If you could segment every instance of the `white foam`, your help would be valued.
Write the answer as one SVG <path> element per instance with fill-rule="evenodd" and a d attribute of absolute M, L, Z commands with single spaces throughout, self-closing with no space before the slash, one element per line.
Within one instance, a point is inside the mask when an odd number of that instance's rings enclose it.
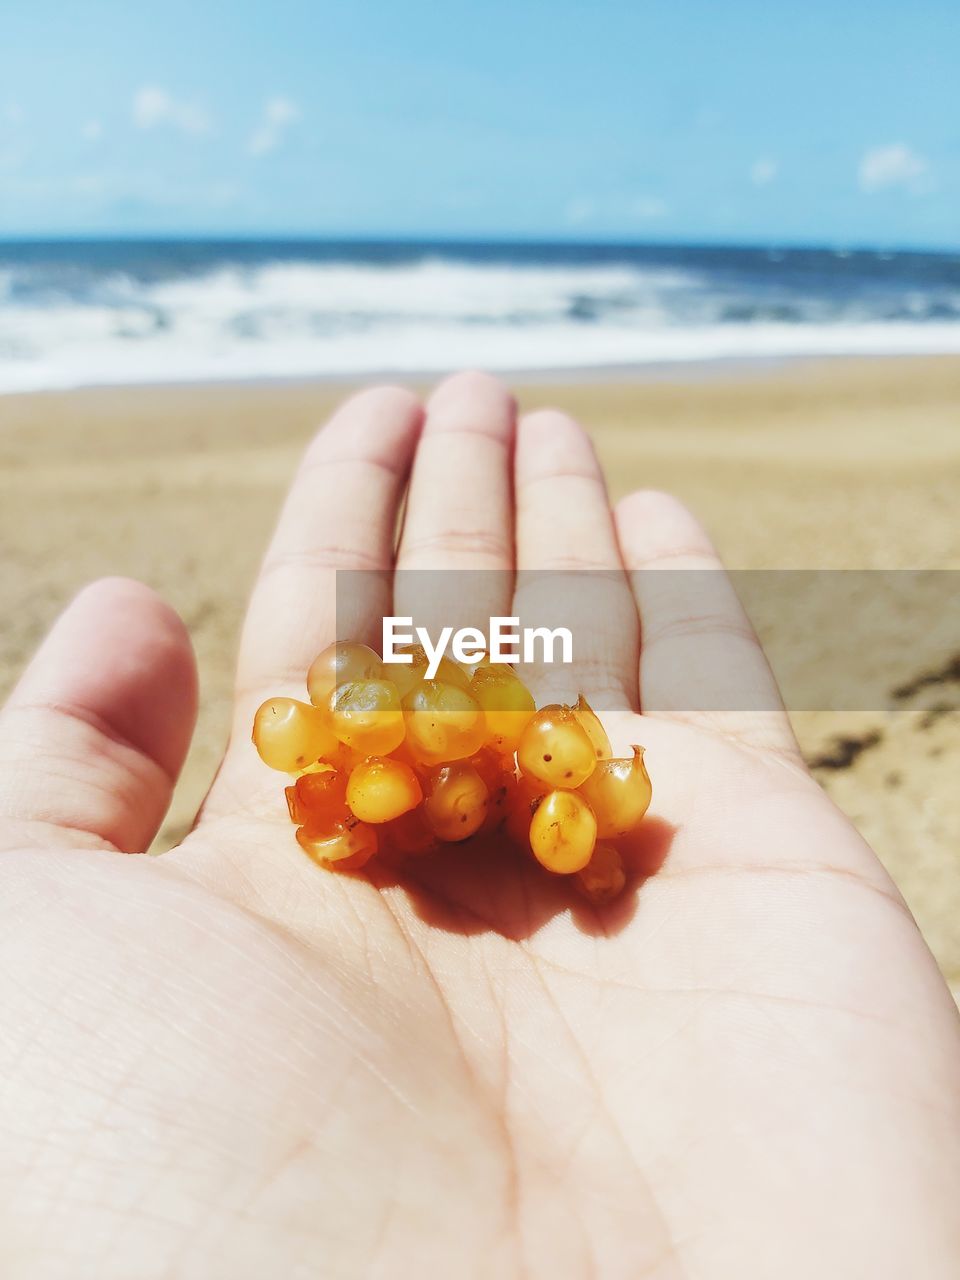
<path fill-rule="evenodd" d="M 622 265 L 485 264 L 429 259 L 404 265 L 382 266 L 343 263 L 275 262 L 254 267 L 222 266 L 207 273 L 144 285 L 117 272 L 100 280 L 92 302 L 63 293 L 40 304 L 12 300 L 9 272 L 0 281 L 0 391 L 9 392 L 103 384 L 444 371 L 466 365 L 509 371 L 789 356 L 960 353 L 960 322 L 884 322 L 853 318 L 805 323 L 720 323 L 713 318 L 725 301 L 699 273 L 671 268 Z"/>

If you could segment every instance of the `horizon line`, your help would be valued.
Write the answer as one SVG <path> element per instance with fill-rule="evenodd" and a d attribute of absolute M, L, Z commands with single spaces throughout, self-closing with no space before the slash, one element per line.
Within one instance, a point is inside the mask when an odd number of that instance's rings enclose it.
<path fill-rule="evenodd" d="M 526 235 L 513 233 L 476 234 L 273 231 L 125 231 L 83 232 L 0 232 L 0 245 L 30 245 L 130 243 L 177 244 L 329 244 L 362 246 L 529 247 L 640 249 L 710 249 L 848 253 L 902 253 L 938 255 L 960 254 L 960 243 L 951 245 L 880 241 L 773 239 L 736 239 L 681 237 L 644 239 L 606 235 L 590 238 L 553 234 Z"/>

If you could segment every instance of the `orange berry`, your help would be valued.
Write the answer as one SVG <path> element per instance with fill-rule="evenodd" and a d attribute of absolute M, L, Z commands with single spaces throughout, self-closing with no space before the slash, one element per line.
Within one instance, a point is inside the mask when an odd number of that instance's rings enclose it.
<path fill-rule="evenodd" d="M 506 829 L 513 842 L 525 852 L 530 853 L 529 835 L 532 818 L 544 797 L 550 791 L 547 786 L 536 779 L 521 775 L 515 779 L 513 786 L 509 788 L 505 803 L 506 815 Z"/>
<path fill-rule="evenodd" d="M 438 838 L 425 822 L 422 806 L 410 811 L 387 823 L 381 828 L 384 840 L 388 849 L 407 856 L 418 856 L 435 850 L 440 846 Z"/>
<path fill-rule="evenodd" d="M 572 709 L 574 715 L 587 734 L 594 747 L 598 759 L 608 758 L 613 754 L 609 738 L 602 723 L 583 695 L 579 694 L 577 703 Z"/>
<path fill-rule="evenodd" d="M 457 685 L 424 680 L 402 700 L 408 747 L 414 757 L 423 764 L 434 765 L 466 758 L 476 753 L 484 743 L 485 727 L 482 712 L 467 690 Z"/>
<path fill-rule="evenodd" d="M 288 795 L 288 803 L 293 821 L 308 828 L 312 834 L 324 834 L 334 829 L 337 824 L 349 821 L 350 815 L 346 798 L 347 777 L 343 772 L 330 770 L 326 772 L 308 773 L 299 776 L 293 788 L 286 789 L 293 792 L 292 800 Z"/>
<path fill-rule="evenodd" d="M 282 772 L 295 773 L 326 755 L 336 751 L 337 742 L 321 710 L 292 698 L 278 697 L 264 702 L 256 712 L 253 725 L 252 740 L 262 760 L 270 767 Z"/>
<path fill-rule="evenodd" d="M 552 788 L 576 789 L 590 776 L 597 764 L 596 750 L 587 733 L 569 707 L 553 704 L 540 709 L 531 719 L 521 735 L 517 755 L 519 767 L 524 774 L 534 777 Z"/>
<path fill-rule="evenodd" d="M 338 739 L 348 747 L 365 754 L 385 756 L 402 744 L 404 737 L 404 719 L 398 691 L 390 681 L 383 679 L 370 679 L 352 682 L 335 689 L 331 695 L 330 709 L 332 728 Z"/>
<path fill-rule="evenodd" d="M 595 847 L 597 827 L 596 819 L 588 804 L 575 792 L 555 790 L 545 796 L 532 816 L 529 834 L 530 848 L 539 862 L 549 870 L 559 874 L 570 874 L 582 870 L 588 863 Z"/>
<path fill-rule="evenodd" d="M 283 789 L 291 821 L 298 825 L 302 821 L 297 804 L 295 786 L 287 786 Z"/>
<path fill-rule="evenodd" d="M 333 691 L 346 684 L 362 680 L 379 680 L 384 678 L 383 665 L 377 653 L 367 645 L 350 641 L 338 641 L 327 646 L 312 663 L 307 675 L 307 686 L 311 702 L 319 708 L 328 709 Z"/>
<path fill-rule="evenodd" d="M 533 696 L 508 665 L 488 664 L 477 667 L 471 682 L 471 693 L 483 711 L 488 739 L 500 752 L 512 754 L 516 751 L 523 731 L 536 712 Z"/>
<path fill-rule="evenodd" d="M 409 742 L 405 739 L 394 751 L 390 752 L 388 758 L 395 760 L 408 766 L 420 779 L 430 766 L 426 766 L 412 750 Z"/>
<path fill-rule="evenodd" d="M 504 775 L 508 773 L 512 775 L 514 771 L 503 756 L 490 746 L 481 749 L 468 759 L 468 763 L 475 768 L 490 788 L 497 786 Z"/>
<path fill-rule="evenodd" d="M 330 756 L 330 764 L 347 777 L 353 768 L 367 758 L 369 753 L 349 746 L 342 742 L 338 742 L 337 750 Z"/>
<path fill-rule="evenodd" d="M 599 761 L 594 772 L 579 788 L 579 792 L 590 805 L 596 815 L 599 839 L 607 839 L 625 835 L 637 826 L 646 812 L 651 800 L 652 788 L 643 760 L 643 748 L 634 745 L 632 759 L 611 759 Z"/>
<path fill-rule="evenodd" d="M 428 826 L 443 841 L 460 841 L 476 833 L 484 822 L 488 805 L 488 789 L 476 768 L 463 760 L 440 767 L 429 781 L 423 805 L 423 815 Z"/>
<path fill-rule="evenodd" d="M 297 841 L 313 860 L 326 867 L 339 870 L 357 870 L 364 866 L 377 851 L 378 843 L 376 831 L 370 826 L 352 820 L 352 825 L 339 822 L 330 833 L 318 836 L 305 827 L 298 828 L 296 835 Z"/>
<path fill-rule="evenodd" d="M 257 710 L 252 737 L 262 759 L 273 768 L 299 776 L 284 792 L 299 844 L 318 864 L 343 870 L 360 869 L 379 848 L 405 855 L 418 854 L 499 826 L 504 821 L 511 837 L 551 872 L 575 875 L 577 889 L 596 905 L 612 900 L 624 887 L 625 875 L 619 851 L 606 841 L 634 830 L 649 806 L 651 787 L 639 746 L 630 760 L 613 760 L 606 729 L 582 694 L 574 707 L 554 705 L 537 710 L 532 696 L 510 665 L 491 663 L 487 655 L 467 664 L 441 657 L 436 678 L 425 679 L 429 661 L 422 645 L 406 645 L 410 664 L 386 664 L 366 645 L 344 640 L 328 646 L 311 665 L 307 680 L 312 705 L 289 698 L 270 699 Z"/>
<path fill-rule="evenodd" d="M 352 769 L 346 789 L 346 800 L 354 816 L 362 822 L 377 824 L 391 821 L 417 806 L 423 797 L 419 781 L 411 768 L 401 761 L 389 758 L 370 757 Z"/>
<path fill-rule="evenodd" d="M 508 760 L 491 748 L 484 748 L 469 759 L 469 764 L 475 768 L 486 785 L 488 793 L 487 811 L 482 827 L 483 831 L 495 830 L 507 817 L 509 799 L 516 786 L 516 774 L 512 759 Z"/>
<path fill-rule="evenodd" d="M 592 903 L 598 906 L 607 904 L 616 898 L 622 891 L 626 882 L 626 878 L 621 855 L 613 845 L 604 843 L 597 843 L 588 864 L 575 875 L 575 883 L 578 890 Z"/>

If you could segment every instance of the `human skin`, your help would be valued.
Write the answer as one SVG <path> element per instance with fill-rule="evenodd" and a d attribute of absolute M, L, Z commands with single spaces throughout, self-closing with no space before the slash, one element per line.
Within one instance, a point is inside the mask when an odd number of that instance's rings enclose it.
<path fill-rule="evenodd" d="M 0 718 L 0 1272 L 10 1280 L 262 1280 L 266 1277 L 438 1276 L 654 1277 L 659 1280 L 955 1279 L 960 1265 L 960 1033 L 955 1006 L 910 914 L 873 853 L 808 774 L 782 711 L 696 715 L 675 688 L 677 669 L 701 670 L 706 645 L 777 703 L 762 651 L 731 593 L 697 616 L 676 614 L 655 584 L 657 568 L 720 568 L 703 529 L 674 498 L 635 493 L 611 513 L 591 445 L 578 424 L 547 410 L 516 422 L 512 400 L 492 378 L 466 373 L 442 383 L 425 408 L 401 389 L 373 389 L 348 402 L 312 444 L 290 494 L 251 603 L 241 647 L 234 733 L 197 826 L 174 852 L 139 858 L 159 825 L 193 728 L 197 677 L 183 623 L 143 585 L 109 579 L 83 591 L 57 623 Z M 392 568 L 494 568 L 492 598 L 513 568 L 609 569 L 610 607 L 596 614 L 596 647 L 573 681 L 613 715 L 615 746 L 643 743 L 654 784 L 653 806 L 630 855 L 631 879 L 621 900 L 599 911 L 575 901 L 566 883 L 497 846 L 417 860 L 401 873 L 373 862 L 367 875 L 331 875 L 309 862 L 293 840 L 277 777 L 260 764 L 248 740 L 253 710 L 269 694 L 301 695 L 308 662 L 333 636 L 336 568 L 383 569 L 357 607 L 352 633 L 377 639 L 382 615 L 394 612 Z M 511 611 L 511 600 L 471 600 L 480 618 Z M 394 554 L 396 510 L 411 477 L 400 547 Z"/>

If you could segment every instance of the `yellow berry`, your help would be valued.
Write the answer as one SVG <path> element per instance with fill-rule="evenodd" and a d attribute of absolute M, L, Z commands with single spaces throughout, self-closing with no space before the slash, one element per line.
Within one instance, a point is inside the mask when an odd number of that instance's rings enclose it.
<path fill-rule="evenodd" d="M 422 798 L 421 786 L 414 772 L 406 763 L 390 758 L 370 757 L 352 769 L 346 789 L 346 801 L 355 817 L 362 822 L 374 824 L 389 822 L 417 806 Z"/>
<path fill-rule="evenodd" d="M 476 833 L 484 822 L 488 805 L 488 788 L 476 768 L 467 762 L 460 761 L 442 766 L 430 780 L 423 805 L 423 812 L 426 823 L 441 840 L 449 841 L 463 840 Z"/>
<path fill-rule="evenodd" d="M 553 788 L 575 789 L 583 784 L 597 765 L 596 750 L 587 733 L 570 708 L 556 704 L 544 707 L 533 716 L 522 733 L 518 747 L 517 758 L 521 771 Z"/>
<path fill-rule="evenodd" d="M 629 759 L 612 759 L 599 761 L 594 772 L 579 790 L 596 814 L 599 838 L 607 839 L 625 835 L 636 827 L 644 816 L 651 800 L 652 788 L 643 760 L 643 747 L 633 746 L 633 757 Z"/>
<path fill-rule="evenodd" d="M 598 759 L 608 758 L 613 754 L 609 738 L 600 720 L 583 695 L 579 694 L 577 704 L 572 708 L 574 716 L 585 731 L 594 747 Z"/>
<path fill-rule="evenodd" d="M 412 661 L 408 663 L 385 662 L 383 666 L 385 677 L 391 680 L 398 688 L 402 699 L 424 680 L 429 666 L 429 659 L 422 645 L 403 645 L 396 648 L 395 653 L 410 655 Z M 433 679 L 465 689 L 469 688 L 469 677 L 462 667 L 450 658 L 442 656 Z"/>
<path fill-rule="evenodd" d="M 330 708 L 332 728 L 338 739 L 348 747 L 368 755 L 387 755 L 401 744 L 404 738 L 404 719 L 398 691 L 390 681 L 383 679 L 370 679 L 349 683 L 335 689 L 331 695 Z"/>
<path fill-rule="evenodd" d="M 516 751 L 523 731 L 537 710 L 533 696 L 508 665 L 488 664 L 477 667 L 471 682 L 471 692 L 484 714 L 488 740 L 501 752 L 511 754 Z"/>
<path fill-rule="evenodd" d="M 310 705 L 291 698 L 279 697 L 264 702 L 255 714 L 252 739 L 261 759 L 272 768 L 282 772 L 295 773 L 336 750 L 337 742 L 321 711 Z"/>
<path fill-rule="evenodd" d="M 484 667 L 492 665 L 489 655 L 485 652 L 478 658 L 459 664 L 467 675 L 468 679 L 472 681 L 478 670 Z M 501 665 L 512 671 L 508 664 L 499 664 Z"/>
<path fill-rule="evenodd" d="M 342 767 L 339 760 L 344 747 L 339 742 L 333 752 L 328 753 L 328 758 L 315 760 L 298 771 L 298 776 L 314 773 L 326 773 Z"/>
<path fill-rule="evenodd" d="M 589 806 L 577 793 L 558 790 L 547 793 L 533 814 L 529 834 L 530 848 L 539 862 L 549 870 L 561 874 L 570 874 L 582 870 L 589 861 L 596 843 L 597 822 Z"/>
<path fill-rule="evenodd" d="M 351 820 L 352 825 L 347 823 L 338 824 L 329 834 L 316 835 L 305 827 L 298 828 L 296 835 L 297 841 L 310 857 L 322 865 L 339 870 L 357 870 L 364 866 L 377 851 L 378 843 L 376 831 L 370 826 Z"/>
<path fill-rule="evenodd" d="M 311 702 L 316 706 L 326 709 L 330 703 L 331 696 L 335 689 L 352 682 L 364 680 L 380 680 L 384 678 L 383 664 L 374 650 L 365 644 L 349 641 L 337 641 L 327 646 L 313 662 L 307 674 L 307 686 Z"/>
<path fill-rule="evenodd" d="M 445 682 L 424 680 L 402 700 L 408 747 L 415 758 L 423 764 L 434 765 L 466 758 L 476 753 L 483 744 L 485 735 L 484 719 L 479 706 L 466 689 Z"/>
<path fill-rule="evenodd" d="M 453 659 L 444 656 L 439 659 L 436 673 L 432 678 L 437 681 L 470 690 L 470 676 L 463 666 Z"/>
<path fill-rule="evenodd" d="M 575 875 L 575 884 L 579 891 L 592 903 L 598 906 L 607 904 L 616 898 L 624 888 L 626 880 L 622 859 L 618 850 L 611 844 L 597 843 L 588 864 Z"/>

